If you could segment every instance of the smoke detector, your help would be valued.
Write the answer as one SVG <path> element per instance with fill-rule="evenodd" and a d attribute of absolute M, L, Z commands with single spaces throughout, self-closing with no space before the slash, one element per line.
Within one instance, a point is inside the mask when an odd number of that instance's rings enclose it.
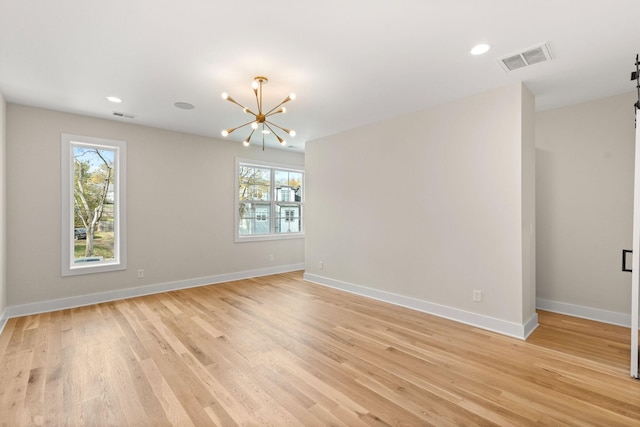
<path fill-rule="evenodd" d="M 509 72 L 536 64 L 553 60 L 547 43 L 544 43 L 497 59 L 498 63 L 505 72 Z"/>

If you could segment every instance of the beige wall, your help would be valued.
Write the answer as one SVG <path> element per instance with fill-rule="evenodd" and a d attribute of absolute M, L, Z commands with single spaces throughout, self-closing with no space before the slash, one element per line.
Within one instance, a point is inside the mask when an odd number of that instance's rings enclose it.
<path fill-rule="evenodd" d="M 533 312 L 532 300 L 569 305 L 614 313 L 629 313 L 630 275 L 620 271 L 620 251 L 631 247 L 633 180 L 633 92 L 587 103 L 535 114 L 535 165 L 531 156 L 532 96 L 524 87 L 511 86 L 439 107 L 307 143 L 307 272 L 313 274 L 515 322 L 524 322 Z M 243 150 L 241 144 L 5 103 L 0 94 L 0 193 L 6 184 L 6 198 L 0 194 L 0 266 L 0 316 L 6 306 L 20 304 L 305 262 L 303 240 L 235 244 L 233 240 L 233 162 L 235 156 L 303 165 L 303 155 L 277 150 Z M 128 181 L 129 267 L 127 271 L 66 278 L 60 277 L 60 132 L 128 140 Z M 479 304 L 471 301 L 472 289 L 483 290 L 484 301 Z M 135 277 L 138 268 L 146 270 L 143 280 Z M 535 224 L 535 239 L 530 238 L 531 224 Z"/>
<path fill-rule="evenodd" d="M 285 240 L 266 242 L 234 243 L 234 172 L 236 156 L 296 165 L 304 165 L 303 154 L 280 150 L 243 149 L 242 144 L 70 114 L 10 104 L 7 110 L 7 218 L 8 267 L 7 302 L 10 306 L 177 281 L 300 264 L 304 263 L 304 239 Z M 60 133 L 65 133 L 127 141 L 127 191 L 128 267 L 126 271 L 61 278 L 60 210 Z M 144 269 L 144 278 L 137 279 L 137 269 Z M 269 254 L 274 254 L 274 261 L 269 261 Z"/>
<path fill-rule="evenodd" d="M 2 328 L 2 323 L 3 314 L 7 305 L 6 294 L 7 283 L 6 280 L 6 237 L 7 233 L 6 214 L 6 158 L 6 103 L 4 98 L 0 92 L 0 331 Z"/>
<path fill-rule="evenodd" d="M 558 306 L 558 310 L 580 315 L 583 307 L 617 313 L 630 314 L 630 300 L 631 278 L 630 273 L 621 272 L 621 249 L 631 249 L 632 235 L 634 152 L 634 112 L 635 92 L 625 94 L 559 109 L 536 113 L 537 186 L 537 295 L 545 307 L 551 302 L 574 305 L 579 307 Z M 586 317 L 605 315 L 598 320 L 607 320 L 606 313 L 586 313 Z"/>
<path fill-rule="evenodd" d="M 533 186 L 533 96 L 520 85 L 513 85 L 437 107 L 307 143 L 306 273 L 323 281 L 346 283 L 415 299 L 521 325 L 534 315 L 535 278 L 532 273 L 534 258 L 524 250 L 524 244 L 533 245 L 532 238 L 525 241 L 524 232 L 529 233 L 534 220 L 534 195 L 522 195 Z M 479 303 L 472 300 L 473 290 L 482 290 L 484 300 Z"/>

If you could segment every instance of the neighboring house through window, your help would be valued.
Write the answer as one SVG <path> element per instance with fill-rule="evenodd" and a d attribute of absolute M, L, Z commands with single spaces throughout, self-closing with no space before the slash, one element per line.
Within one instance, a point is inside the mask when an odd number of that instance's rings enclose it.
<path fill-rule="evenodd" d="M 236 225 L 236 241 L 247 241 L 303 237 L 303 217 L 304 171 L 296 167 L 249 160 L 236 159 Z"/>

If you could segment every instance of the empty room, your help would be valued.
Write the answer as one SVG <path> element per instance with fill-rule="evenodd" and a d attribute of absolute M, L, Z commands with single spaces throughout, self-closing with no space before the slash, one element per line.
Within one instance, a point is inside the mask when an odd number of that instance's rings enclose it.
<path fill-rule="evenodd" d="M 494 0 L 417 1 L 239 2 L 116 0 L 109 2 L 0 0 L 0 426 L 640 426 L 640 383 L 638 379 L 638 321 L 640 253 L 640 166 L 636 151 L 640 87 L 639 2 L 631 0 L 570 2 Z"/>

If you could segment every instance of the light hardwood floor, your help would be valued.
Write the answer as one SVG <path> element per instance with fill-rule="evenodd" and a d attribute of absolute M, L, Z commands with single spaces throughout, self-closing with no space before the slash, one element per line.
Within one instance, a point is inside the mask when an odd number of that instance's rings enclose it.
<path fill-rule="evenodd" d="M 144 426 L 183 425 L 336 426 L 397 425 L 405 426 L 536 425 L 617 426 L 640 425 L 640 382 L 629 377 L 629 329 L 543 312 L 539 313 L 540 326 L 526 342 L 302 281 L 301 271 L 11 319 L 0 337 L 0 425 L 7 426 L 37 425 Z"/>

